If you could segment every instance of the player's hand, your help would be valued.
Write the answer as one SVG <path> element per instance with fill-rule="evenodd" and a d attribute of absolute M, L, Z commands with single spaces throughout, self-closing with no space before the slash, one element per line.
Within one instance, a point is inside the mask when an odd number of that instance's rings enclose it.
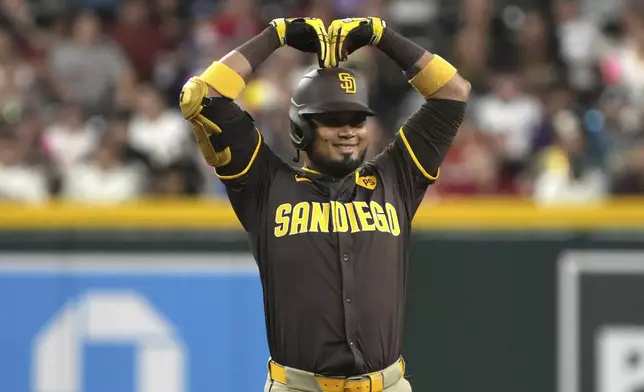
<path fill-rule="evenodd" d="M 206 98 L 208 95 L 208 86 L 206 82 L 199 77 L 192 77 L 183 86 L 180 96 L 180 108 L 185 119 L 190 122 L 192 126 L 192 130 L 202 154 L 208 164 L 213 167 L 218 167 L 228 164 L 231 158 L 230 148 L 226 148 L 217 150 L 211 141 L 211 136 L 221 133 L 221 129 L 215 124 L 204 116 L 200 114 L 204 106 L 204 101 L 212 98 Z"/>
<path fill-rule="evenodd" d="M 275 30 L 278 36 L 281 46 L 289 46 L 306 53 L 315 53 L 318 57 L 319 66 L 322 67 L 328 62 L 329 52 L 329 41 L 326 28 L 322 20 L 318 18 L 301 17 L 299 18 L 281 18 L 275 19 L 269 23 Z"/>
<path fill-rule="evenodd" d="M 384 32 L 386 25 L 385 21 L 377 17 L 360 17 L 358 18 L 349 18 L 334 20 L 329 27 L 328 33 L 330 41 L 330 53 L 329 60 L 326 64 L 327 67 L 337 67 L 341 61 L 346 61 L 349 55 L 358 49 L 365 46 L 378 44 Z"/>

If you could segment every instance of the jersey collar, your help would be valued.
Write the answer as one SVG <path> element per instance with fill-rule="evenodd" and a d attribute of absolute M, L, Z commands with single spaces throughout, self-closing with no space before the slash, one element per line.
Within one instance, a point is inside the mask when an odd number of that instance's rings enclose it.
<path fill-rule="evenodd" d="M 313 169 L 309 168 L 305 166 L 301 167 L 301 170 L 310 174 L 319 175 L 323 175 L 320 172 Z"/>
<path fill-rule="evenodd" d="M 316 181 L 324 181 L 325 175 L 318 171 L 304 166 L 295 168 L 297 173 L 295 176 L 297 181 L 300 182 L 305 181 L 309 182 Z"/>
<path fill-rule="evenodd" d="M 355 176 L 356 180 L 358 178 L 360 169 L 358 169 L 353 173 L 341 178 L 332 177 L 324 174 L 314 169 L 305 166 L 301 166 L 303 167 L 298 168 L 299 175 L 295 176 L 300 178 L 304 177 L 313 180 L 319 180 L 323 182 L 339 183 L 343 181 L 350 176 Z"/>

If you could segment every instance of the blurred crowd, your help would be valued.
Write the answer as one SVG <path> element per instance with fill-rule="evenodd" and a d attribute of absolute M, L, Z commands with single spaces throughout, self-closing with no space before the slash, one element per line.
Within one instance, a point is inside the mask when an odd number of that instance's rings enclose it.
<path fill-rule="evenodd" d="M 271 18 L 315 15 L 327 22 L 345 16 L 380 16 L 401 33 L 452 62 L 473 85 L 473 95 L 465 121 L 441 170 L 441 178 L 428 192 L 428 197 L 512 195 L 531 198 L 540 203 L 579 203 L 600 201 L 613 195 L 638 195 L 644 192 L 644 0 L 605 1 L 583 0 L 267 0 L 4 0 L 0 2 L 0 198 L 37 204 L 54 198 L 91 203 L 114 203 L 150 196 L 200 195 L 225 198 L 221 184 L 202 160 L 188 126 L 177 109 L 177 98 L 184 81 L 265 28 Z M 270 146 L 287 161 L 295 155 L 288 138 L 288 107 L 291 91 L 301 76 L 317 64 L 315 58 L 286 47 L 275 52 L 255 75 L 240 99 L 241 106 L 252 114 Z M 410 86 L 395 64 L 374 48 L 362 48 L 344 65 L 364 74 L 370 86 L 371 105 L 379 115 L 369 121 L 373 156 L 390 141 L 401 123 L 422 104 L 422 98 Z"/>

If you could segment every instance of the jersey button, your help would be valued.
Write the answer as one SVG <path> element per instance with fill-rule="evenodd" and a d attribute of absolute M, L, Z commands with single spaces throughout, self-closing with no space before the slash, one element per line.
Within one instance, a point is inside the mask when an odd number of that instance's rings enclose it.
<path fill-rule="evenodd" d="M 353 340 L 349 339 L 349 345 L 351 346 L 355 345 L 354 344 Z"/>
<path fill-rule="evenodd" d="M 348 261 L 349 259 L 349 257 L 347 253 L 344 253 L 342 257 L 342 258 L 344 261 Z"/>
<path fill-rule="evenodd" d="M 351 298 L 350 297 L 346 297 L 345 300 L 348 304 L 349 303 L 351 302 Z"/>

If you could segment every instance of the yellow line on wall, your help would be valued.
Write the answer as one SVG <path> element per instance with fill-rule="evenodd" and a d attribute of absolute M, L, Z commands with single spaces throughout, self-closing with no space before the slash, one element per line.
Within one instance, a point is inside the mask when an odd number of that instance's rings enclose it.
<path fill-rule="evenodd" d="M 515 199 L 451 199 L 435 203 L 431 201 L 424 202 L 417 212 L 413 225 L 415 229 L 431 229 L 448 230 L 471 229 L 644 229 L 644 199 L 623 199 L 600 205 L 588 206 L 538 207 L 529 202 Z M 102 206 L 55 203 L 39 206 L 28 206 L 12 204 L 0 204 L 0 230 L 34 229 L 174 229 L 210 229 L 237 230 L 242 228 L 227 201 L 195 200 L 149 201 L 113 206 Z"/>

